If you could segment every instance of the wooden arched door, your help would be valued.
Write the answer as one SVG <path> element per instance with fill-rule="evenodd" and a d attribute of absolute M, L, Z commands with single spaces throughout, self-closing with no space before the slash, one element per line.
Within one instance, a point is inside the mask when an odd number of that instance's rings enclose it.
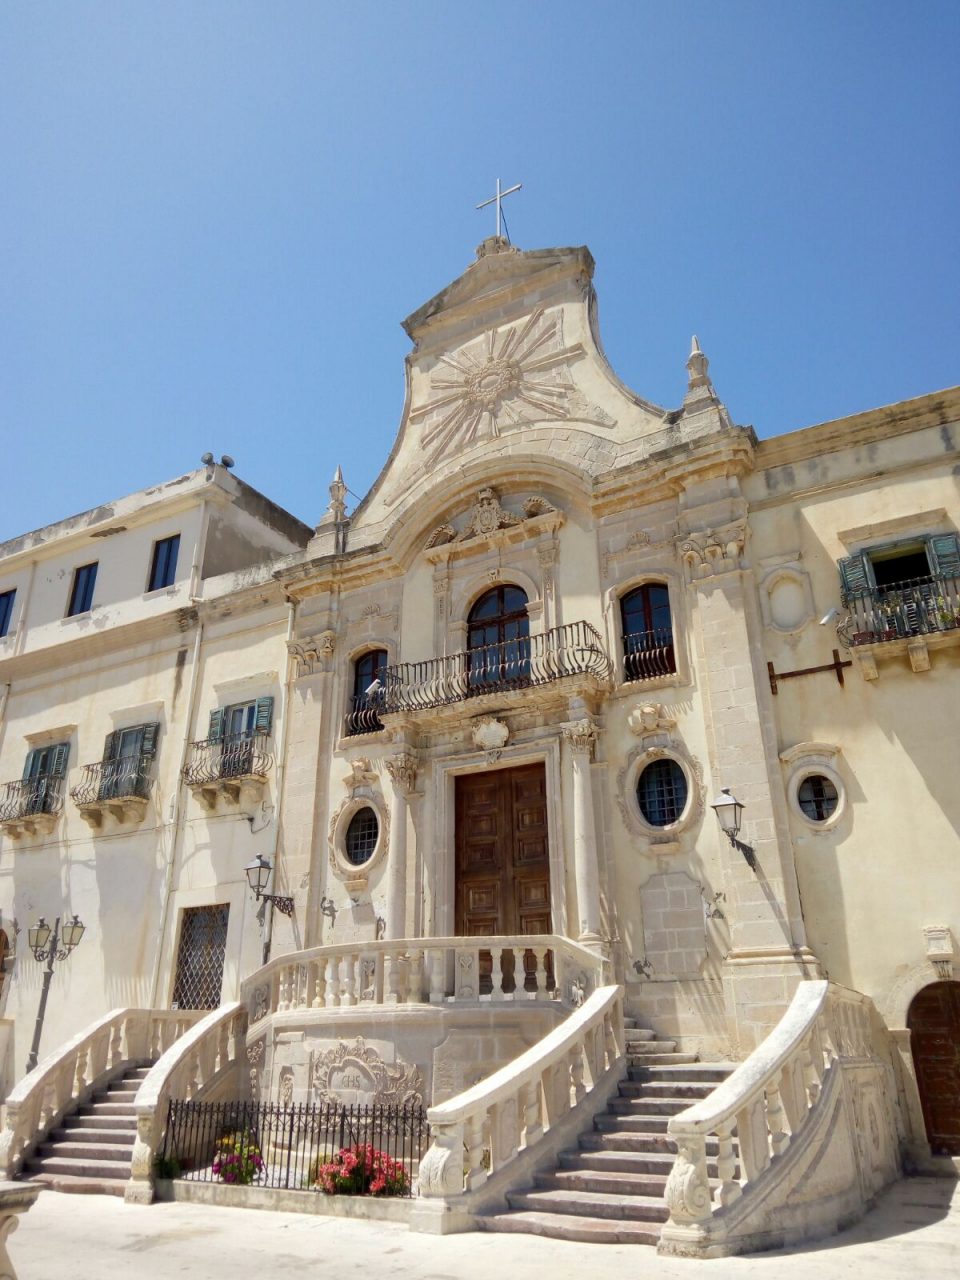
<path fill-rule="evenodd" d="M 912 1000 L 907 1017 L 907 1024 L 911 1032 L 911 1047 L 928 1138 L 934 1155 L 960 1156 L 960 981 L 941 981 L 923 988 Z"/>

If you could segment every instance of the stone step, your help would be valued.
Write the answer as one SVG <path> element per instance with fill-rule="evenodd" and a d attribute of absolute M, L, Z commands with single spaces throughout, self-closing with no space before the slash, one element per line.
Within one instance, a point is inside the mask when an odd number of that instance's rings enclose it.
<path fill-rule="evenodd" d="M 628 1049 L 626 1057 L 630 1067 L 656 1065 L 670 1065 L 695 1064 L 698 1060 L 694 1053 L 639 1051 L 641 1046 L 635 1046 L 632 1050 Z M 656 1049 L 655 1043 L 652 1049 Z"/>
<path fill-rule="evenodd" d="M 660 1229 L 656 1224 L 578 1216 L 566 1213 L 517 1211 L 480 1216 L 476 1220 L 477 1227 L 482 1231 L 524 1233 L 572 1241 L 654 1245 L 659 1242 Z"/>
<path fill-rule="evenodd" d="M 669 1152 L 635 1152 L 626 1148 L 612 1149 L 602 1148 L 595 1150 L 566 1151 L 560 1153 L 559 1161 L 561 1170 L 587 1170 L 616 1173 L 655 1174 L 668 1174 L 675 1160 L 674 1154 Z"/>
<path fill-rule="evenodd" d="M 124 1181 L 128 1180 L 130 1169 L 126 1167 L 125 1174 L 120 1172 L 123 1168 L 122 1163 L 114 1160 L 89 1158 L 75 1159 L 57 1156 L 48 1156 L 40 1158 L 33 1157 L 27 1162 L 26 1170 L 29 1175 L 39 1174 L 69 1175 L 80 1178 L 105 1178 L 112 1181 L 122 1177 Z"/>
<path fill-rule="evenodd" d="M 37 1173 L 25 1176 L 24 1180 L 54 1191 L 87 1194 L 105 1194 L 123 1197 L 128 1185 L 128 1179 L 81 1177 L 70 1175 L 47 1173 Z"/>
<path fill-rule="evenodd" d="M 130 1087 L 123 1084 L 111 1085 L 107 1089 L 95 1095 L 93 1099 L 94 1103 L 101 1101 L 119 1102 L 124 1101 L 131 1105 L 135 1103 L 138 1091 L 137 1087 Z"/>
<path fill-rule="evenodd" d="M 122 1128 L 118 1127 L 99 1127 L 89 1123 L 85 1125 L 80 1123 L 81 1117 L 67 1117 L 77 1122 L 57 1129 L 50 1134 L 47 1143 L 76 1143 L 80 1142 L 104 1144 L 115 1144 L 119 1146 L 132 1147 L 136 1138 L 135 1126 Z"/>
<path fill-rule="evenodd" d="M 720 1083 L 730 1075 L 734 1069 L 735 1064 L 694 1062 L 690 1063 L 676 1062 L 657 1064 L 642 1061 L 628 1067 L 628 1077 L 632 1080 L 649 1080 L 653 1081 L 674 1080 L 680 1082 L 690 1081 Z"/>
<path fill-rule="evenodd" d="M 626 1052 L 631 1055 L 636 1054 L 645 1055 L 649 1053 L 672 1053 L 676 1051 L 676 1042 L 671 1040 L 657 1040 L 652 1038 L 638 1039 L 631 1041 L 625 1037 L 626 1043 Z"/>
<path fill-rule="evenodd" d="M 666 1134 L 669 1117 L 664 1115 L 660 1116 L 646 1115 L 634 1112 L 632 1100 L 618 1099 L 624 1106 L 624 1110 L 613 1112 L 609 1110 L 594 1118 L 594 1128 L 600 1132 L 609 1131 L 634 1132 L 646 1135 Z"/>
<path fill-rule="evenodd" d="M 636 1026 L 628 1027 L 625 1022 L 624 1032 L 627 1045 L 638 1042 L 652 1042 L 655 1038 L 655 1032 L 646 1028 L 641 1028 Z"/>
<path fill-rule="evenodd" d="M 135 1122 L 136 1113 L 128 1102 L 121 1101 L 96 1101 L 76 1114 L 99 1116 L 114 1116 L 133 1117 Z"/>
<path fill-rule="evenodd" d="M 640 1130 L 626 1130 L 621 1127 L 617 1128 L 588 1132 L 581 1135 L 579 1139 L 580 1149 L 585 1152 L 607 1150 L 654 1154 L 663 1153 L 673 1158 L 677 1149 L 675 1141 L 667 1132 L 647 1132 Z M 710 1156 L 716 1155 L 718 1148 L 718 1140 L 714 1137 L 708 1137 L 705 1142 L 706 1154 Z M 624 1121 L 625 1117 L 616 1117 L 617 1120 Z"/>
<path fill-rule="evenodd" d="M 99 1115 L 90 1113 L 89 1108 L 83 1108 L 77 1112 L 63 1118 L 63 1130 L 68 1131 L 79 1128 L 102 1131 L 131 1131 L 135 1135 L 137 1124 L 135 1113 L 116 1115 Z"/>
<path fill-rule="evenodd" d="M 558 1188 L 507 1194 L 508 1203 L 513 1209 L 546 1213 L 572 1214 L 580 1216 L 662 1223 L 670 1216 L 662 1196 L 624 1195 L 570 1190 Z"/>
<path fill-rule="evenodd" d="M 608 1107 L 608 1111 L 638 1115 L 664 1115 L 669 1117 L 689 1108 L 696 1100 L 688 1097 L 664 1097 L 630 1096 L 612 1097 Z"/>
<path fill-rule="evenodd" d="M 97 1163 L 108 1161 L 130 1165 L 133 1143 L 122 1145 L 112 1143 L 76 1141 L 55 1141 L 41 1144 L 34 1158 L 42 1160 L 52 1159 L 68 1159 L 82 1161 L 92 1160 Z"/>
<path fill-rule="evenodd" d="M 616 1196 L 640 1196 L 663 1199 L 666 1182 L 666 1174 L 661 1175 L 590 1170 L 568 1170 L 562 1169 L 552 1173 L 536 1175 L 535 1186 L 536 1191 L 556 1189 Z"/>
<path fill-rule="evenodd" d="M 628 1079 L 619 1084 L 619 1094 L 624 1097 L 640 1097 L 652 1099 L 670 1098 L 679 1099 L 698 1100 L 709 1096 L 716 1087 L 717 1082 L 713 1081 L 700 1082 L 696 1081 L 651 1080 L 639 1081 Z"/>

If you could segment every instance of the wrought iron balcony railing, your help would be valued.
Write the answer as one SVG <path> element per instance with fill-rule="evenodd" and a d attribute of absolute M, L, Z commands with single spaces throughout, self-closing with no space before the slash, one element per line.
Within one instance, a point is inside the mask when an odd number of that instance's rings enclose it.
<path fill-rule="evenodd" d="M 369 694 L 363 693 L 352 698 L 350 709 L 345 716 L 345 735 L 350 736 L 375 732 L 383 729 L 379 714 L 383 706 L 382 694 Z"/>
<path fill-rule="evenodd" d="M 43 815 L 54 815 L 60 812 L 62 805 L 63 777 L 40 776 L 5 783 L 0 791 L 0 822 L 17 822 Z"/>
<path fill-rule="evenodd" d="M 185 782 L 192 786 L 205 786 L 219 781 L 249 778 L 265 778 L 273 762 L 270 746 L 270 733 L 250 731 L 218 738 L 210 738 L 192 743 L 189 758 L 183 769 L 182 775 Z"/>
<path fill-rule="evenodd" d="M 846 595 L 843 601 L 849 615 L 837 628 L 842 640 L 853 645 L 890 641 L 914 636 L 945 632 L 960 628 L 960 578 L 928 577 L 875 588 L 866 592 Z"/>
<path fill-rule="evenodd" d="M 137 755 L 85 765 L 79 783 L 69 792 L 76 805 L 83 806 L 106 802 L 148 798 L 150 757 Z"/>
<path fill-rule="evenodd" d="M 658 630 L 623 635 L 624 661 L 624 681 L 640 681 L 670 675 L 676 672 L 675 652 L 672 632 L 668 630 Z"/>
<path fill-rule="evenodd" d="M 604 680 L 610 677 L 611 664 L 598 632 L 588 622 L 580 621 L 553 628 L 545 633 L 507 641 L 417 663 L 403 663 L 388 667 L 383 676 L 382 713 L 424 710 L 488 694 L 539 686 L 571 676 L 588 675 Z"/>

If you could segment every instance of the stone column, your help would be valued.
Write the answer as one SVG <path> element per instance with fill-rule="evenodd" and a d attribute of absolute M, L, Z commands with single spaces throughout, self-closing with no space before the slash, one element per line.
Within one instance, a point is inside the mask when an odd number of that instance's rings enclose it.
<path fill-rule="evenodd" d="M 798 980 L 820 975 L 816 959 L 807 949 L 792 847 L 779 768 L 777 739 L 754 588 L 743 562 L 745 523 L 742 518 L 682 538 L 679 549 L 691 588 L 693 612 L 698 619 L 701 650 L 698 659 L 707 725 L 712 738 L 712 788 L 716 794 L 725 785 L 745 804 L 739 848 L 721 835 L 712 817 L 703 837 L 720 840 L 732 947 L 724 963 L 724 981 L 732 1031 L 741 1052 L 749 1052 L 768 1034 L 790 1001 Z"/>
<path fill-rule="evenodd" d="M 563 735 L 567 743 L 572 763 L 573 781 L 573 819 L 574 857 L 579 935 L 578 939 L 582 944 L 598 949 L 602 946 L 597 844 L 590 764 L 597 735 L 595 726 L 591 720 L 585 718 L 563 729 Z"/>
<path fill-rule="evenodd" d="M 404 937 L 406 925 L 407 853 L 407 829 L 409 798 L 414 791 L 418 761 L 415 753 L 405 751 L 385 761 L 393 786 L 391 805 L 388 857 L 385 937 L 390 940 Z"/>

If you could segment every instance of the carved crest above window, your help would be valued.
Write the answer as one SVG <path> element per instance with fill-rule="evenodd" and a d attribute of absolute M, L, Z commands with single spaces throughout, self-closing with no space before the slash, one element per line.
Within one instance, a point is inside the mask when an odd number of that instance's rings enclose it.
<path fill-rule="evenodd" d="M 473 539 L 488 538 L 502 530 L 517 529 L 532 521 L 541 521 L 544 516 L 553 518 L 542 522 L 556 528 L 562 521 L 562 515 L 544 496 L 536 495 L 527 497 L 521 504 L 522 514 L 511 512 L 502 505 L 499 496 L 492 487 L 484 487 L 478 491 L 476 502 L 465 515 L 459 528 L 453 523 L 447 522 L 437 527 L 431 534 L 426 543 L 425 549 L 429 551 L 457 543 L 464 543 Z"/>

